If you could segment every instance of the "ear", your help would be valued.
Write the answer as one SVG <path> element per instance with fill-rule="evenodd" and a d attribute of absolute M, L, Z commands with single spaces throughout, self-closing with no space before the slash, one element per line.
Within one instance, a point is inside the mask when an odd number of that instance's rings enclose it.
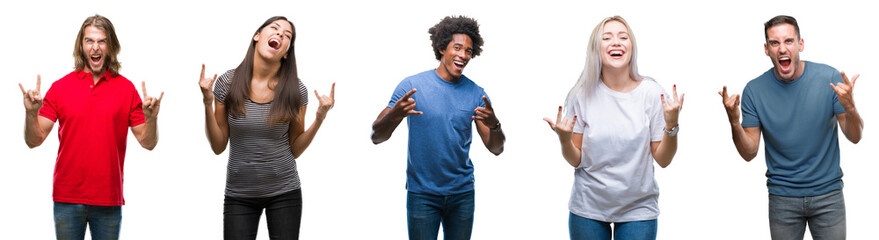
<path fill-rule="evenodd" d="M 769 56 L 769 52 L 768 45 L 767 43 L 764 43 L 764 47 L 765 55 Z"/>
<path fill-rule="evenodd" d="M 258 33 L 253 36 L 253 41 L 259 41 L 259 33 Z"/>
<path fill-rule="evenodd" d="M 804 49 L 804 40 L 801 38 L 800 37 L 799 44 L 799 52 L 802 52 Z"/>

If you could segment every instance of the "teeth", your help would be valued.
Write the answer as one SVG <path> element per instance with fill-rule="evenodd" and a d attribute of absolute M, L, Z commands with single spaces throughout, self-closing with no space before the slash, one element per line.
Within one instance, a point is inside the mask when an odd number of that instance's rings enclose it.
<path fill-rule="evenodd" d="M 778 59 L 781 61 L 790 60 L 790 58 L 788 57 L 782 57 Z"/>
<path fill-rule="evenodd" d="M 454 64 L 460 65 L 464 65 L 464 63 L 459 61 L 454 61 Z"/>

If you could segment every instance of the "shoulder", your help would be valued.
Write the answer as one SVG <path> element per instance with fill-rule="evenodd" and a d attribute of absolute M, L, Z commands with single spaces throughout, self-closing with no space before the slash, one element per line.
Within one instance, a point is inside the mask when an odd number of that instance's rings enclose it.
<path fill-rule="evenodd" d="M 217 81 L 218 84 L 227 85 L 229 85 L 234 77 L 235 70 L 234 68 L 229 70 L 219 76 L 216 81 Z"/>
<path fill-rule="evenodd" d="M 745 87 L 745 91 L 752 89 L 752 88 L 761 86 L 776 80 L 775 76 L 774 75 L 774 67 L 765 71 L 765 72 L 751 80 L 747 83 Z"/>
<path fill-rule="evenodd" d="M 812 77 L 816 77 L 825 80 L 820 82 L 835 82 L 834 79 L 841 79 L 840 71 L 828 65 L 820 63 L 816 63 L 808 61 L 804 61 L 806 64 L 806 68 L 804 73 Z"/>
<path fill-rule="evenodd" d="M 664 88 L 654 79 L 651 77 L 646 76 L 642 76 L 641 84 L 644 89 L 650 93 L 652 94 L 650 95 L 664 94 L 665 92 Z"/>

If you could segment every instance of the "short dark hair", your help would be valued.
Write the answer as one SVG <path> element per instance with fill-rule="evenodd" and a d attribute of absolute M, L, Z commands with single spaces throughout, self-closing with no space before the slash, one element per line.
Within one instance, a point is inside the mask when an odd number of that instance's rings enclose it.
<path fill-rule="evenodd" d="M 452 41 L 454 34 L 465 34 L 469 36 L 472 42 L 473 47 L 472 54 L 473 58 L 481 54 L 481 47 L 484 42 L 479 33 L 479 26 L 476 20 L 465 16 L 447 16 L 438 23 L 429 29 L 430 37 L 435 55 L 436 59 L 440 60 L 442 56 L 441 51 L 445 50 L 450 42 Z"/>
<path fill-rule="evenodd" d="M 764 31 L 765 39 L 768 40 L 768 30 L 772 27 L 781 24 L 791 24 L 794 28 L 797 35 L 797 39 L 801 39 L 800 32 L 796 19 L 790 16 L 784 15 L 779 15 L 775 17 L 774 17 L 765 23 L 764 24 Z"/>

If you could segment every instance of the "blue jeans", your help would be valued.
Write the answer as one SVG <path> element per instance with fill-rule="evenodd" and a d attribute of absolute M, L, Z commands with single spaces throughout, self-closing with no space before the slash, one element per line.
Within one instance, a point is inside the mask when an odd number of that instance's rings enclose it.
<path fill-rule="evenodd" d="M 266 211 L 266 218 L 269 238 L 273 240 L 282 239 L 299 239 L 299 234 L 302 209 L 302 193 L 300 188 L 277 196 L 262 198 L 238 198 L 226 196 L 224 200 L 224 239 L 246 239 L 250 240 L 255 239 L 257 235 L 259 222 L 263 209 Z"/>
<path fill-rule="evenodd" d="M 846 227 L 845 206 L 843 194 L 841 190 L 837 190 L 826 194 L 808 197 L 788 197 L 769 194 L 769 212 L 770 232 L 773 240 L 803 239 L 806 226 L 808 223 L 812 238 L 816 240 L 829 239 L 846 239 Z"/>
<path fill-rule="evenodd" d="M 657 219 L 652 220 L 625 222 L 617 222 L 613 223 L 614 227 L 612 231 L 610 222 L 599 221 L 585 218 L 569 213 L 569 232 L 571 240 L 610 240 L 613 233 L 613 239 L 622 240 L 655 240 L 657 236 L 658 223 Z"/>
<path fill-rule="evenodd" d="M 121 206 L 102 206 L 79 204 L 58 202 L 54 202 L 54 214 L 56 238 L 60 240 L 75 239 L 79 240 L 84 239 L 86 227 L 88 225 L 93 240 L 114 239 L 119 239 L 121 219 Z"/>
<path fill-rule="evenodd" d="M 416 240 L 436 240 L 440 224 L 442 224 L 444 233 L 444 239 L 449 240 L 470 239 L 472 231 L 475 206 L 475 195 L 474 191 L 471 191 L 463 193 L 443 196 L 408 192 L 407 197 L 407 214 L 409 239 Z"/>

